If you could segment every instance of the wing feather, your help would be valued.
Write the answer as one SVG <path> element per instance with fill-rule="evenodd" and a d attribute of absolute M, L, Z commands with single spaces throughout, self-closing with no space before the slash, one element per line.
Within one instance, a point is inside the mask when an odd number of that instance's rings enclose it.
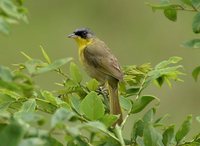
<path fill-rule="evenodd" d="M 110 49 L 106 46 L 104 42 L 99 40 L 95 40 L 94 43 L 92 43 L 85 48 L 84 53 L 84 57 L 88 64 L 93 66 L 94 67 L 99 71 L 105 74 L 115 78 L 119 80 L 122 80 L 122 75 L 123 77 L 120 67 L 116 58 L 110 51 Z"/>

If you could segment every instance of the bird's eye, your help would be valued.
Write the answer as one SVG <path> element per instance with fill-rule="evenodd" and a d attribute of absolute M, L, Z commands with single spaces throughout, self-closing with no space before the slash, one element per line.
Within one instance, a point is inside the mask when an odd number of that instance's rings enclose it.
<path fill-rule="evenodd" d="M 83 35 L 86 35 L 88 33 L 85 31 L 83 31 Z"/>
<path fill-rule="evenodd" d="M 85 38 L 87 37 L 87 32 L 85 31 L 82 32 L 82 37 Z"/>

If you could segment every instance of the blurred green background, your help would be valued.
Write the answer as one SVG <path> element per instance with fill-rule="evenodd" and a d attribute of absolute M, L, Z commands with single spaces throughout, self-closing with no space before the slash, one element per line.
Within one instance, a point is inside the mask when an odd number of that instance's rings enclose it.
<path fill-rule="evenodd" d="M 78 63 L 78 56 L 75 42 L 65 37 L 70 33 L 79 27 L 87 27 L 92 29 L 98 37 L 105 41 L 122 65 L 136 64 L 137 65 L 150 62 L 154 65 L 163 60 L 173 56 L 179 56 L 183 58 L 182 62 L 186 76 L 182 77 L 184 83 L 174 83 L 172 89 L 165 85 L 161 88 L 153 86 L 144 91 L 147 93 L 155 95 L 161 99 L 161 103 L 158 112 L 158 116 L 168 113 L 171 115 L 169 119 L 172 123 L 179 123 L 184 119 L 187 114 L 200 115 L 200 80 L 197 84 L 192 78 L 191 73 L 192 69 L 200 64 L 200 50 L 188 49 L 179 46 L 183 41 L 197 37 L 192 32 L 191 26 L 193 13 L 185 12 L 178 13 L 178 21 L 174 23 L 166 19 L 161 12 L 153 13 L 150 7 L 147 6 L 143 0 L 136 0 L 132 1 L 128 0 L 102 0 L 98 1 L 90 0 L 42 0 L 38 1 L 32 0 L 27 0 L 25 4 L 29 11 L 28 15 L 30 23 L 17 25 L 12 27 L 12 34 L 7 37 L 0 35 L 0 56 L 1 64 L 11 66 L 11 64 L 18 63 L 26 60 L 19 52 L 23 51 L 35 58 L 42 58 L 39 46 L 42 45 L 51 57 L 55 59 L 66 57 L 71 57 L 75 58 L 75 62 Z M 53 73 L 36 78 L 36 82 L 44 89 L 52 90 L 58 87 L 53 83 L 62 81 Z M 194 119 L 193 132 L 197 132 L 200 127 Z M 131 120 L 129 120 L 129 127 L 131 124 Z"/>

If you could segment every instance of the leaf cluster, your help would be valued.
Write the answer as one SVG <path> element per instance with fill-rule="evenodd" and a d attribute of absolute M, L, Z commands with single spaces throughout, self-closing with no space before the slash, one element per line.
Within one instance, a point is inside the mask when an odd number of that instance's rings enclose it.
<path fill-rule="evenodd" d="M 180 11 L 184 11 L 193 12 L 194 14 L 192 25 L 192 29 L 195 34 L 199 34 L 200 32 L 200 1 L 198 0 L 182 0 L 176 1 L 164 0 L 160 0 L 160 3 L 157 4 L 147 3 L 152 9 L 155 13 L 156 10 L 162 10 L 166 18 L 172 21 L 176 21 L 177 19 L 177 13 Z M 199 38 L 195 38 L 195 39 L 188 40 L 182 43 L 182 46 L 188 48 L 200 49 L 200 40 Z M 198 79 L 198 77 L 200 73 L 200 66 L 198 66 L 193 70 L 192 75 L 196 82 Z"/>
<path fill-rule="evenodd" d="M 13 24 L 17 24 L 20 22 L 18 21 L 23 21 L 27 23 L 28 21 L 27 16 L 26 18 L 27 10 L 23 5 L 24 1 L 25 0 L 0 0 L 0 32 L 7 35 L 10 34 L 10 25 Z"/>
<path fill-rule="evenodd" d="M 153 84 L 161 86 L 166 82 L 171 87 L 171 80 L 180 81 L 181 70 L 182 66 L 178 64 L 181 59 L 180 57 L 172 57 L 159 63 L 154 68 L 149 64 L 144 64 L 140 66 L 132 65 L 123 67 L 124 75 L 124 82 L 120 83 L 119 96 L 120 94 L 120 104 L 123 111 L 124 119 L 121 125 L 112 126 L 120 116 L 110 114 L 109 110 L 108 95 L 107 91 L 101 89 L 99 83 L 94 78 L 84 83 L 82 74 L 77 65 L 69 58 L 60 59 L 53 61 L 41 46 L 41 50 L 45 61 L 39 59 L 35 59 L 22 52 L 27 59 L 24 63 L 15 64 L 18 69 L 12 70 L 4 66 L 0 66 L 0 139 L 5 139 L 0 145 L 19 146 L 53 146 L 51 145 L 60 146 L 66 145 L 71 146 L 104 146 L 108 145 L 119 146 L 131 145 L 148 146 L 175 146 L 182 145 L 199 144 L 199 136 L 197 136 L 189 142 L 184 139 L 190 129 L 192 117 L 188 116 L 181 126 L 176 131 L 174 125 L 165 125 L 162 121 L 165 116 L 155 120 L 154 117 L 159 99 L 152 95 L 143 95 L 143 90 Z M 50 72 L 51 70 L 63 78 L 62 82 L 56 84 L 60 86 L 60 89 L 53 91 L 48 91 L 40 88 L 34 81 L 34 77 Z M 141 119 L 136 119 L 132 126 L 132 132 L 129 139 L 124 138 L 123 133 L 128 118 L 142 112 L 152 101 L 157 101 L 155 105 L 148 110 Z M 69 72 L 62 71 L 62 66 L 69 63 Z M 47 114 L 50 120 L 46 121 Z M 63 140 L 57 140 L 58 136 Z"/>

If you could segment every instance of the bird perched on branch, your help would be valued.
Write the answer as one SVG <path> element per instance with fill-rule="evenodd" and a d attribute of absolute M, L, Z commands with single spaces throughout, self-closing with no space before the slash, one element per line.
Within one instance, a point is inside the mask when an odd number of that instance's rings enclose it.
<path fill-rule="evenodd" d="M 74 38 L 78 45 L 79 55 L 79 57 L 80 61 L 84 67 L 86 71 L 91 77 L 96 79 L 98 81 L 103 85 L 107 83 L 108 85 L 110 109 L 110 113 L 115 115 L 119 115 L 120 116 L 117 122 L 120 125 L 122 122 L 122 112 L 120 106 L 118 92 L 118 82 L 122 80 L 123 79 L 123 75 L 118 62 L 116 58 L 111 52 L 110 50 L 105 43 L 96 37 L 90 30 L 85 28 L 80 28 L 82 29 L 77 29 L 71 34 L 67 36 L 70 38 Z"/>

